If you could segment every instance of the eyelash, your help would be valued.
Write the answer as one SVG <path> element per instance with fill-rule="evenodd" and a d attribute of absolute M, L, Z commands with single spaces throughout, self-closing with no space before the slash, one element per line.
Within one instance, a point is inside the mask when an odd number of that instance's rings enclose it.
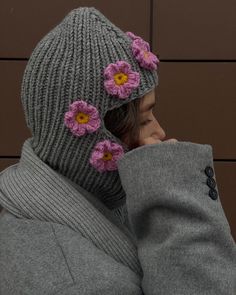
<path fill-rule="evenodd" d="M 151 120 L 148 120 L 144 121 L 142 124 L 141 122 L 141 126 L 144 126 L 153 121 Z M 153 113 L 153 110 L 152 111 Z"/>
<path fill-rule="evenodd" d="M 142 125 L 146 125 L 153 120 L 148 120 L 140 124 Z"/>

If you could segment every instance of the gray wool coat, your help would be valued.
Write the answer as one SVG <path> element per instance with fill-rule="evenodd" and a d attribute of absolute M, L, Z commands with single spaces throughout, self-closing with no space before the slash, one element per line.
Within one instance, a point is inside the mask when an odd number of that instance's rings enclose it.
<path fill-rule="evenodd" d="M 0 175 L 0 203 L 7 211 L 2 212 L 0 220 L 0 295 L 41 295 L 116 294 L 139 295 L 144 294 L 173 295 L 236 295 L 236 247 L 221 203 L 214 170 L 212 149 L 210 145 L 181 142 L 174 143 L 164 142 L 140 147 L 127 153 L 118 162 L 118 169 L 126 197 L 124 204 L 111 210 L 106 207 L 100 201 L 53 170 L 44 163 L 29 149 L 26 158 L 19 163 L 6 168 Z"/>

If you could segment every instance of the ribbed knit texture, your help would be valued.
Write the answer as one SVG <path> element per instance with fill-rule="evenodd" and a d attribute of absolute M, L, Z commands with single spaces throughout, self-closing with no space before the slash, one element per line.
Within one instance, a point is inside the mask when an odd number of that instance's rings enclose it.
<path fill-rule="evenodd" d="M 88 162 L 92 151 L 97 142 L 108 139 L 121 145 L 127 153 L 128 147 L 105 128 L 103 119 L 107 111 L 120 106 L 144 95 L 152 90 L 158 83 L 157 72 L 142 68 L 132 54 L 131 45 L 132 40 L 120 29 L 108 20 L 103 14 L 93 7 L 82 7 L 73 10 L 55 27 L 41 39 L 33 51 L 28 62 L 23 76 L 21 97 L 27 125 L 32 132 L 32 147 L 41 160 L 52 168 L 95 195 L 111 209 L 116 207 L 125 200 L 125 193 L 122 187 L 117 170 L 100 173 Z M 108 94 L 105 89 L 103 71 L 111 63 L 115 63 L 119 60 L 126 61 L 132 66 L 132 70 L 140 73 L 140 84 L 127 99 L 123 100 Z M 70 104 L 78 99 L 82 99 L 96 107 L 102 119 L 101 126 L 96 132 L 79 137 L 73 135 L 63 122 L 64 116 Z"/>
<path fill-rule="evenodd" d="M 27 139 L 23 146 L 20 162 L 9 167 L 0 173 L 0 199 L 1 205 L 17 217 L 22 218 L 36 219 L 44 221 L 49 221 L 66 225 L 72 229 L 81 233 L 90 240 L 99 248 L 118 261 L 128 266 L 139 275 L 143 275 L 138 258 L 135 237 L 129 229 L 129 224 L 127 216 L 127 209 L 125 204 L 120 205 L 117 209 L 110 210 L 98 199 L 72 182 L 56 172 L 43 162 L 34 152 L 31 146 L 31 139 Z"/>

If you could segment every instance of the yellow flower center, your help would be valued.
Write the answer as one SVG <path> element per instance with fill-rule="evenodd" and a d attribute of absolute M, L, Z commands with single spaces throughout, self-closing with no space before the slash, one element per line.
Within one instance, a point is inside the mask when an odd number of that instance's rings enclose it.
<path fill-rule="evenodd" d="M 116 83 L 118 85 L 122 85 L 127 82 L 128 78 L 128 75 L 125 74 L 121 72 L 114 75 L 115 84 Z"/>
<path fill-rule="evenodd" d="M 109 152 L 105 152 L 103 158 L 101 158 L 105 161 L 108 161 L 112 159 L 112 154 Z"/>
<path fill-rule="evenodd" d="M 144 57 L 147 58 L 148 58 L 150 53 L 148 51 L 144 51 Z"/>
<path fill-rule="evenodd" d="M 81 124 L 85 124 L 88 123 L 90 117 L 88 117 L 90 116 L 82 112 L 79 112 L 76 116 L 76 121 Z"/>

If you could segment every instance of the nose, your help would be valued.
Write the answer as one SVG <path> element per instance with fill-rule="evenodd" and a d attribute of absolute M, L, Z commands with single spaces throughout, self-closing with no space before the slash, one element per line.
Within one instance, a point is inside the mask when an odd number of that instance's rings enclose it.
<path fill-rule="evenodd" d="M 156 119 L 157 125 L 157 127 L 155 131 L 154 136 L 155 134 L 158 138 L 159 139 L 163 141 L 166 137 L 166 134 L 162 127 L 160 125 L 158 121 Z"/>

